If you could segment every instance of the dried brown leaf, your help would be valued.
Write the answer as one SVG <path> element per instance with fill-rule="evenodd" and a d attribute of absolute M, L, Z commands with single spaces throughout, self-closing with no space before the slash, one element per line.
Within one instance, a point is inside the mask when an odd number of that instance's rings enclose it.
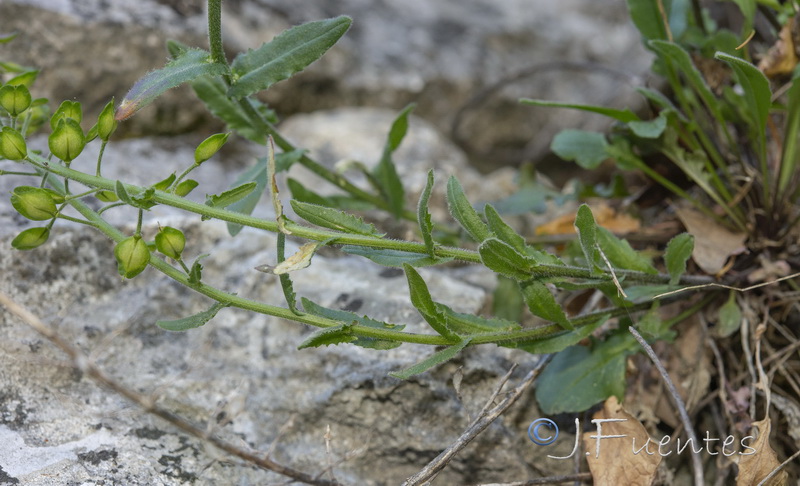
<path fill-rule="evenodd" d="M 700 268 L 708 274 L 715 275 L 721 271 L 730 255 L 739 253 L 744 250 L 744 243 L 747 236 L 746 233 L 735 233 L 722 226 L 712 219 L 699 211 L 689 208 L 681 208 L 676 211 L 679 218 L 689 232 L 695 239 L 694 249 L 692 255 L 694 260 Z"/>
<path fill-rule="evenodd" d="M 624 436 L 617 438 L 598 439 L 599 431 L 591 431 L 583 434 L 583 439 L 587 454 L 587 460 L 595 485 L 617 485 L 648 486 L 652 484 L 662 457 L 658 452 L 658 443 L 651 440 L 644 426 L 632 415 L 626 411 L 613 395 L 604 404 L 604 408 L 593 415 L 594 420 L 613 419 L 622 421 L 601 423 L 602 429 L 602 437 L 615 436 Z M 647 444 L 647 449 L 635 452 Z"/>
<path fill-rule="evenodd" d="M 307 243 L 301 246 L 296 253 L 287 258 L 272 269 L 272 273 L 279 275 L 299 270 L 309 266 L 312 258 L 320 244 L 315 242 Z"/>
<path fill-rule="evenodd" d="M 767 77 L 774 77 L 792 73 L 798 62 L 794 40 L 795 34 L 798 28 L 796 17 L 793 17 L 782 27 L 779 38 L 776 42 L 768 51 L 764 58 L 759 62 L 758 67 Z"/>
<path fill-rule="evenodd" d="M 748 446 L 756 451 L 748 455 L 742 455 L 739 461 L 739 473 L 737 477 L 737 486 L 755 486 L 781 464 L 769 442 L 769 437 L 772 423 L 768 417 L 752 424 L 758 428 L 758 437 Z M 784 469 L 769 480 L 764 486 L 782 486 L 788 483 L 788 475 Z M 751 452 L 747 448 L 744 453 Z"/>
<path fill-rule="evenodd" d="M 635 232 L 640 230 L 641 224 L 639 220 L 623 213 L 619 213 L 605 203 L 600 203 L 591 205 L 591 210 L 598 225 L 616 234 L 625 234 Z M 574 223 L 577 211 L 563 215 L 537 227 L 535 233 L 539 235 L 575 234 L 575 230 Z"/>

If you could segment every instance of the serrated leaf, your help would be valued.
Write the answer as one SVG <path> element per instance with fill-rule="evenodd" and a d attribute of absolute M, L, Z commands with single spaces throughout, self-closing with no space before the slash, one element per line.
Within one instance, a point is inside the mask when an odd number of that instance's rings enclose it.
<path fill-rule="evenodd" d="M 190 269 L 188 277 L 188 283 L 193 286 L 197 285 L 201 282 L 203 266 L 200 262 L 203 259 L 209 256 L 209 254 L 202 254 L 196 257 Z"/>
<path fill-rule="evenodd" d="M 455 311 L 448 306 L 440 303 L 435 304 L 440 313 L 444 314 L 448 328 L 460 335 L 466 335 L 479 333 L 496 332 L 508 332 L 521 329 L 521 327 L 518 323 L 498 318 L 486 318 L 471 314 L 461 313 Z"/>
<path fill-rule="evenodd" d="M 570 129 L 566 129 L 557 134 L 553 139 L 550 147 L 553 152 L 561 158 L 568 161 L 573 161 L 583 168 L 588 169 L 593 169 L 597 167 L 604 161 L 610 157 L 606 150 L 608 144 L 603 134 L 581 130 Z"/>
<path fill-rule="evenodd" d="M 406 326 L 400 325 L 390 324 L 372 319 L 366 316 L 360 316 L 354 313 L 347 311 L 325 308 L 305 298 L 301 298 L 302 305 L 306 312 L 315 315 L 338 321 L 372 328 L 398 331 L 402 331 Z M 393 349 L 400 346 L 403 343 L 382 339 L 363 337 L 358 337 L 351 343 L 366 348 L 384 350 Z"/>
<path fill-rule="evenodd" d="M 616 268 L 639 271 L 650 274 L 655 274 L 659 272 L 653 267 L 650 259 L 641 253 L 634 250 L 627 241 L 619 238 L 605 228 L 598 227 L 596 233 L 597 243 L 611 264 Z"/>
<path fill-rule="evenodd" d="M 265 144 L 267 139 L 266 133 L 258 129 L 258 124 L 253 121 L 239 103 L 227 96 L 228 87 L 221 77 L 205 77 L 190 82 L 196 95 L 206 106 L 211 113 L 226 124 L 227 129 L 234 131 L 241 136 L 259 144 Z"/>
<path fill-rule="evenodd" d="M 182 52 L 179 56 L 168 63 L 164 68 L 152 71 L 137 81 L 126 95 L 115 113 L 115 120 L 121 121 L 126 119 L 168 90 L 203 76 L 222 75 L 229 70 L 225 64 L 212 62 L 210 54 L 206 51 L 198 49 L 190 49 Z"/>
<path fill-rule="evenodd" d="M 353 215 L 336 209 L 303 202 L 294 200 L 290 200 L 290 204 L 298 216 L 315 225 L 347 233 L 379 237 L 384 235 L 378 232 L 374 225 L 369 223 L 365 223 L 362 218 Z"/>
<path fill-rule="evenodd" d="M 508 344 L 501 342 L 498 344 L 505 347 L 521 349 L 532 354 L 544 354 L 557 353 L 577 343 L 591 335 L 593 331 L 608 320 L 608 315 L 601 315 L 595 322 L 555 336 L 542 339 L 517 342 Z"/>
<path fill-rule="evenodd" d="M 557 354 L 538 378 L 535 393 L 542 413 L 550 415 L 560 413 L 577 413 L 585 410 L 613 395 L 622 400 L 625 389 L 625 365 L 627 356 L 636 350 L 637 343 L 634 338 L 626 333 L 616 335 L 590 349 L 584 346 L 572 346 Z"/>
<path fill-rule="evenodd" d="M 592 272 L 596 271 L 597 253 L 597 240 L 596 236 L 597 230 L 597 226 L 590 208 L 585 203 L 579 207 L 576 215 L 575 226 L 583 253 Z"/>
<path fill-rule="evenodd" d="M 447 185 L 447 196 L 448 206 L 451 214 L 475 241 L 482 242 L 492 236 L 486 224 L 482 221 L 477 213 L 464 194 L 462 186 L 454 176 L 451 176 Z"/>
<path fill-rule="evenodd" d="M 664 255 L 665 265 L 670 276 L 670 285 L 674 285 L 678 284 L 680 277 L 686 272 L 686 263 L 691 256 L 694 248 L 694 237 L 687 233 L 682 233 L 672 238 L 668 243 Z"/>
<path fill-rule="evenodd" d="M 175 320 L 160 320 L 155 323 L 160 327 L 168 331 L 184 331 L 202 326 L 212 319 L 220 310 L 229 304 L 217 302 L 210 309 L 194 315 Z"/>
<path fill-rule="evenodd" d="M 233 184 L 234 187 L 251 182 L 256 184 L 254 190 L 237 202 L 230 205 L 229 210 L 248 215 L 253 211 L 265 190 L 267 183 L 267 158 L 259 158 L 255 164 L 240 175 Z M 227 227 L 228 231 L 231 236 L 236 236 L 244 226 L 236 223 L 228 222 Z"/>
<path fill-rule="evenodd" d="M 479 253 L 483 264 L 488 268 L 504 276 L 521 281 L 532 278 L 531 272 L 535 265 L 534 261 L 516 250 L 508 244 L 496 238 L 492 237 L 485 240 L 479 247 Z"/>
<path fill-rule="evenodd" d="M 430 256 L 435 259 L 435 251 L 434 242 L 431 234 L 433 228 L 431 216 L 428 207 L 434 181 L 434 173 L 432 169 L 428 172 L 426 185 L 420 196 L 417 211 L 417 219 L 423 240 Z"/>
<path fill-rule="evenodd" d="M 519 284 L 523 296 L 530 310 L 533 314 L 546 320 L 555 323 L 568 330 L 573 330 L 574 327 L 562 308 L 544 282 L 540 280 L 530 280 Z"/>
<path fill-rule="evenodd" d="M 731 291 L 728 300 L 719 308 L 718 315 L 719 320 L 717 328 L 715 329 L 717 334 L 722 337 L 728 337 L 740 328 L 742 320 L 742 313 L 736 301 L 736 296 L 734 291 Z"/>
<path fill-rule="evenodd" d="M 352 324 L 342 324 L 334 327 L 325 328 L 315 331 L 310 335 L 298 346 L 298 350 L 315 347 L 334 345 L 345 343 L 351 343 L 357 339 L 352 330 Z"/>
<path fill-rule="evenodd" d="M 405 380 L 413 376 L 424 372 L 436 366 L 452 359 L 470 343 L 471 339 L 467 338 L 462 340 L 458 343 L 434 354 L 428 358 L 410 367 L 400 371 L 390 373 L 390 376 L 400 379 Z"/>
<path fill-rule="evenodd" d="M 267 43 L 262 44 L 259 48 L 239 54 L 234 60 L 231 67 L 234 79 L 234 83 L 228 91 L 228 95 L 234 98 L 241 98 L 266 89 L 275 83 L 288 78 L 304 69 L 319 58 L 338 41 L 350 27 L 352 19 L 345 16 L 307 23 L 288 29 Z"/>
<path fill-rule="evenodd" d="M 600 106 L 558 102 L 543 100 L 522 98 L 520 102 L 526 105 L 545 107 L 563 108 L 574 109 L 587 112 L 600 114 L 624 123 L 641 120 L 639 117 L 628 109 L 622 110 Z"/>
<path fill-rule="evenodd" d="M 257 182 L 247 182 L 226 191 L 218 195 L 207 195 L 205 204 L 212 207 L 223 208 L 231 205 L 243 199 L 249 195 L 257 188 Z"/>
<path fill-rule="evenodd" d="M 436 265 L 446 263 L 452 261 L 453 257 L 439 257 L 435 258 L 417 253 L 388 249 L 380 249 L 348 245 L 344 245 L 341 250 L 346 253 L 361 256 L 367 258 L 380 265 L 390 267 L 402 267 L 406 264 L 416 267 L 422 267 Z"/>
<path fill-rule="evenodd" d="M 407 132 L 408 124 L 408 117 L 415 107 L 414 103 L 410 104 L 399 113 L 391 127 L 383 151 L 381 159 L 373 171 L 373 175 L 389 205 L 389 209 L 394 216 L 400 218 L 403 212 L 405 192 L 391 155 L 399 146 Z"/>
<path fill-rule="evenodd" d="M 404 263 L 403 268 L 406 274 L 409 288 L 411 303 L 420 313 L 427 322 L 436 332 L 444 337 L 455 341 L 459 339 L 457 334 L 448 328 L 445 315 L 436 305 L 431 296 L 426 283 L 415 269 L 410 265 Z"/>
<path fill-rule="evenodd" d="M 526 252 L 526 244 L 525 239 L 512 228 L 502 220 L 499 214 L 492 205 L 488 204 L 484 208 L 484 213 L 488 224 L 489 230 L 501 240 L 520 252 Z"/>

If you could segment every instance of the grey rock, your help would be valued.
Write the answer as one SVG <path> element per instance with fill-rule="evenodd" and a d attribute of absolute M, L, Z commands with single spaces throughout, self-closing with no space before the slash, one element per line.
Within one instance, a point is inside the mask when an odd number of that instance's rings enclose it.
<path fill-rule="evenodd" d="M 490 347 L 470 349 L 451 363 L 404 383 L 386 375 L 420 361 L 434 350 L 413 344 L 382 352 L 347 345 L 297 351 L 297 346 L 313 331 L 304 325 L 230 308 L 203 327 L 184 333 L 165 332 L 154 321 L 181 317 L 207 309 L 211 302 L 180 286 L 151 268 L 132 281 L 121 281 L 116 270 L 110 241 L 82 225 L 58 223 L 48 244 L 32 252 L 10 251 L 9 241 L 25 221 L 11 220 L 6 197 L 0 200 L 0 215 L 10 228 L 0 235 L 0 289 L 39 315 L 65 339 L 82 350 L 120 382 L 158 400 L 160 404 L 243 446 L 266 452 L 275 441 L 273 459 L 316 474 L 333 462 L 336 477 L 348 484 L 396 484 L 422 467 L 462 431 L 504 371 L 515 361 L 530 369 L 537 358 L 519 351 Z M 0 465 L 0 480 L 29 485 L 95 484 L 263 484 L 280 480 L 277 476 L 235 462 L 159 420 L 146 415 L 74 371 L 60 351 L 4 310 L 0 312 Z M 203 281 L 259 302 L 282 305 L 284 299 L 276 279 L 253 269 L 257 265 L 274 262 L 275 236 L 247 229 L 232 239 L 221 222 L 204 222 L 158 206 L 146 215 L 145 235 L 153 235 L 157 221 L 186 231 L 188 261 L 205 252 Z M 323 306 L 346 309 L 408 326 L 410 332 L 430 332 L 409 302 L 405 277 L 364 260 L 334 252 L 317 254 L 311 266 L 293 275 L 296 291 Z M 526 422 L 535 416 L 528 397 L 523 408 L 479 437 L 438 479 L 443 485 L 528 477 Z M 191 163 L 196 139 L 177 138 L 112 142 L 107 150 L 103 174 L 129 182 L 152 183 Z M 491 281 L 464 277 L 465 269 L 420 269 L 436 299 L 464 312 L 478 312 L 485 305 Z M 202 165 L 197 176 L 203 184 L 197 197 L 225 189 L 250 156 L 234 150 Z M 120 210 L 105 213 L 116 224 L 131 232 L 136 213 Z M 464 403 L 459 402 L 449 382 L 457 366 L 464 366 Z M 73 164 L 91 171 L 96 142 Z M 324 435 L 330 425 L 332 457 L 327 455 Z M 461 160 L 463 156 L 442 151 L 442 160 Z M 291 241 L 289 252 L 302 242 Z M 458 167 L 461 176 L 471 169 Z"/>
<path fill-rule="evenodd" d="M 498 2 L 489 0 L 378 2 L 362 0 L 292 2 L 286 0 L 228 1 L 224 3 L 223 28 L 230 54 L 260 45 L 288 27 L 306 21 L 344 14 L 354 17 L 353 29 L 320 61 L 291 81 L 279 83 L 267 94 L 267 99 L 282 115 L 343 106 L 375 106 L 399 108 L 414 100 L 420 105 L 416 113 L 446 132 L 451 129 L 456 112 L 473 96 L 494 83 L 520 75 L 536 65 L 565 61 L 585 64 L 585 69 L 545 69 L 523 77 L 489 96 L 486 101 L 469 106 L 457 131 L 457 139 L 470 150 L 472 160 L 487 171 L 526 159 L 538 160 L 545 152 L 554 133 L 564 127 L 599 128 L 606 120 L 581 113 L 518 106 L 520 96 L 636 108 L 643 105 L 629 84 L 648 67 L 650 58 L 640 46 L 639 36 L 627 18 L 624 3 L 612 0 L 518 0 Z M 164 41 L 171 36 L 190 44 L 204 46 L 204 20 L 200 0 L 88 0 L 7 0 L 0 4 L 0 18 L 4 18 L 4 29 L 21 31 L 11 60 L 44 68 L 36 93 L 59 100 L 75 98 L 85 103 L 93 115 L 114 95 L 119 101 L 136 79 L 165 62 Z M 132 133 L 177 133 L 210 121 L 185 88 L 169 93 L 124 125 Z M 625 74 L 609 75 L 599 65 Z"/>

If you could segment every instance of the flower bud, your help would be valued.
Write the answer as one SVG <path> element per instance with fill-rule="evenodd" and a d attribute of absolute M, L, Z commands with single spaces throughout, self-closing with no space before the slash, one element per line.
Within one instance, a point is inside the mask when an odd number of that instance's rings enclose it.
<path fill-rule="evenodd" d="M 207 160 L 217 153 L 226 142 L 231 132 L 227 133 L 223 133 L 212 135 L 199 144 L 195 152 L 195 164 L 198 165 Z"/>
<path fill-rule="evenodd" d="M 3 127 L 0 133 L 0 157 L 12 160 L 21 160 L 27 157 L 27 147 L 24 139 L 20 133 L 9 127 Z"/>
<path fill-rule="evenodd" d="M 18 250 L 31 250 L 40 246 L 48 240 L 50 232 L 50 229 L 46 227 L 37 227 L 35 228 L 30 228 L 23 231 L 13 239 L 11 243 L 12 247 Z"/>
<path fill-rule="evenodd" d="M 51 129 L 55 130 L 62 119 L 70 118 L 74 120 L 79 124 L 82 120 L 82 113 L 81 104 L 78 102 L 64 100 L 50 119 Z"/>
<path fill-rule="evenodd" d="M 114 254 L 117 261 L 119 274 L 124 278 L 133 278 L 143 271 L 147 266 L 150 259 L 150 252 L 145 241 L 139 236 L 132 236 L 123 240 L 116 245 L 114 250 Z"/>
<path fill-rule="evenodd" d="M 30 107 L 32 100 L 30 93 L 26 86 L 22 85 L 15 86 L 13 85 L 5 85 L 0 90 L 0 105 L 14 117 L 23 112 Z"/>
<path fill-rule="evenodd" d="M 48 143 L 50 150 L 54 156 L 62 160 L 68 164 L 78 156 L 85 146 L 86 142 L 85 137 L 81 128 L 77 121 L 71 118 L 66 118 L 59 121 L 55 129 L 48 138 Z"/>
<path fill-rule="evenodd" d="M 168 226 L 166 227 L 162 227 L 159 232 L 155 237 L 155 242 L 157 250 L 171 259 L 180 260 L 182 252 L 185 247 L 185 235 L 179 230 Z"/>
<path fill-rule="evenodd" d="M 28 186 L 15 187 L 11 197 L 11 204 L 21 215 L 31 220 L 38 221 L 53 219 L 57 212 L 56 204 L 51 194 L 47 189 Z"/>
<path fill-rule="evenodd" d="M 97 124 L 97 133 L 100 139 L 107 142 L 112 134 L 113 134 L 117 127 L 118 123 L 114 116 L 115 115 L 114 100 L 112 99 L 104 108 L 100 113 Z"/>

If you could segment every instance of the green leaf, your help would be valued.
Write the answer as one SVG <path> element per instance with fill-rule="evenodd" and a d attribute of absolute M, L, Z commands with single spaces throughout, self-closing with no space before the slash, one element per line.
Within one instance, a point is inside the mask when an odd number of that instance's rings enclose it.
<path fill-rule="evenodd" d="M 781 194 L 785 191 L 798 168 L 798 141 L 800 141 L 800 78 L 795 77 L 791 82 L 792 84 L 788 92 L 787 113 L 783 132 L 785 139 L 782 148 L 781 160 L 778 181 L 778 193 Z"/>
<path fill-rule="evenodd" d="M 209 254 L 202 254 L 196 257 L 190 269 L 188 279 L 188 283 L 192 286 L 198 285 L 201 282 L 203 266 L 200 262 L 203 259 L 209 256 Z"/>
<path fill-rule="evenodd" d="M 374 225 L 364 222 L 362 218 L 352 215 L 336 209 L 303 202 L 291 199 L 290 203 L 294 211 L 301 217 L 307 221 L 315 225 L 347 233 L 379 237 L 384 235 L 377 231 Z"/>
<path fill-rule="evenodd" d="M 285 299 L 290 310 L 296 315 L 301 315 L 302 313 L 297 309 L 296 300 L 296 294 L 294 291 L 291 277 L 286 273 L 279 274 L 279 279 Z M 276 249 L 278 266 L 285 261 L 285 242 L 286 234 L 279 232 L 277 235 L 277 242 Z"/>
<path fill-rule="evenodd" d="M 141 209 L 148 210 L 156 204 L 152 199 L 155 190 L 152 187 L 139 194 L 129 194 L 124 184 L 120 181 L 115 181 L 115 192 L 120 201 L 128 205 Z"/>
<path fill-rule="evenodd" d="M 403 212 L 405 192 L 391 155 L 399 146 L 407 132 L 408 124 L 408 117 L 415 107 L 414 103 L 410 104 L 400 112 L 394 121 L 390 129 L 381 159 L 373 171 L 373 175 L 389 205 L 389 209 L 394 216 L 400 218 Z"/>
<path fill-rule="evenodd" d="M 176 174 L 173 172 L 166 178 L 152 185 L 153 188 L 160 191 L 166 191 L 172 184 L 176 179 Z"/>
<path fill-rule="evenodd" d="M 515 280 L 499 275 L 497 277 L 497 285 L 493 293 L 492 306 L 492 314 L 498 318 L 516 322 L 521 320 L 524 303 L 524 301 L 518 285 Z"/>
<path fill-rule="evenodd" d="M 529 308 L 533 314 L 546 320 L 555 323 L 568 330 L 573 330 L 574 327 L 562 308 L 546 285 L 543 281 L 535 279 L 520 283 L 520 287 L 524 298 Z"/>
<path fill-rule="evenodd" d="M 451 176 L 448 181 L 447 188 L 447 194 L 448 206 L 451 214 L 475 241 L 481 242 L 492 236 L 486 224 L 482 221 L 477 213 L 464 194 L 462 186 L 454 176 Z"/>
<path fill-rule="evenodd" d="M 664 255 L 665 265 L 670 275 L 670 285 L 674 285 L 678 284 L 680 278 L 686 270 L 686 263 L 691 256 L 694 248 L 694 237 L 687 233 L 682 233 L 672 238 L 668 243 Z"/>
<path fill-rule="evenodd" d="M 259 48 L 239 54 L 232 63 L 233 84 L 227 94 L 234 98 L 241 98 L 269 88 L 270 86 L 299 72 L 318 59 L 339 40 L 350 27 L 352 19 L 345 16 L 307 23 L 288 29 L 267 43 L 262 44 Z"/>
<path fill-rule="evenodd" d="M 610 157 L 606 151 L 608 144 L 603 134 L 581 130 L 568 129 L 560 132 L 554 137 L 550 147 L 553 152 L 564 160 L 573 161 L 583 168 L 588 169 L 593 169 L 597 167 L 605 160 Z"/>
<path fill-rule="evenodd" d="M 220 310 L 229 304 L 217 302 L 212 307 L 205 311 L 191 316 L 175 320 L 159 320 L 155 323 L 160 327 L 168 331 L 184 331 L 202 326 L 212 319 Z"/>
<path fill-rule="evenodd" d="M 255 182 L 256 186 L 254 190 L 237 202 L 230 205 L 229 210 L 248 215 L 253 211 L 265 190 L 267 183 L 267 158 L 259 158 L 255 164 L 240 175 L 233 184 L 234 187 L 250 182 Z M 228 233 L 232 236 L 236 236 L 244 226 L 236 223 L 228 222 L 227 225 Z"/>
<path fill-rule="evenodd" d="M 626 333 L 615 335 L 591 349 L 584 346 L 572 346 L 557 354 L 547 366 L 538 379 L 535 393 L 542 413 L 550 415 L 560 413 L 577 413 L 585 410 L 613 395 L 622 400 L 625 389 L 625 365 L 627 356 L 636 350 L 637 343 L 633 337 Z"/>
<path fill-rule="evenodd" d="M 175 195 L 182 197 L 187 195 L 193 191 L 199 184 L 196 180 L 188 179 L 181 182 L 175 187 L 174 191 Z"/>
<path fill-rule="evenodd" d="M 428 358 L 410 367 L 400 371 L 391 373 L 389 375 L 399 379 L 406 380 L 412 376 L 422 373 L 438 365 L 446 362 L 452 359 L 470 343 L 470 337 L 462 340 L 458 343 L 434 354 Z"/>
<path fill-rule="evenodd" d="M 479 247 L 479 254 L 484 265 L 495 272 L 507 277 L 517 280 L 522 281 L 532 278 L 531 272 L 536 264 L 534 260 L 524 255 L 516 250 L 508 244 L 496 238 L 492 237 L 485 240 Z"/>
<path fill-rule="evenodd" d="M 315 331 L 310 335 L 298 346 L 298 350 L 315 347 L 335 345 L 354 342 L 357 338 L 352 331 L 352 324 L 343 324 L 333 327 L 325 328 Z"/>
<path fill-rule="evenodd" d="M 380 249 L 348 245 L 341 247 L 343 252 L 364 257 L 380 265 L 390 267 L 402 267 L 407 264 L 416 267 L 420 267 L 436 265 L 452 261 L 453 257 L 441 257 L 433 258 L 428 255 L 391 249 Z"/>
<path fill-rule="evenodd" d="M 526 105 L 545 107 L 565 108 L 574 109 L 587 112 L 600 114 L 611 118 L 621 122 L 626 123 L 640 120 L 639 117 L 628 109 L 622 110 L 599 106 L 558 102 L 543 100 L 522 98 L 520 102 Z"/>
<path fill-rule="evenodd" d="M 436 303 L 437 310 L 444 314 L 447 323 L 447 327 L 460 335 L 466 335 L 479 333 L 496 332 L 508 332 L 521 329 L 521 327 L 518 323 L 498 318 L 486 318 L 471 314 L 460 313 L 453 310 L 444 304 Z"/>
<path fill-rule="evenodd" d="M 736 74 L 737 79 L 743 90 L 750 117 L 754 124 L 753 137 L 760 151 L 759 156 L 763 159 L 766 155 L 766 127 L 767 119 L 771 105 L 771 92 L 768 79 L 757 67 L 742 59 L 722 52 L 717 52 L 714 57 L 729 64 Z"/>
<path fill-rule="evenodd" d="M 500 345 L 505 347 L 521 349 L 532 354 L 544 354 L 557 353 L 577 343 L 591 335 L 597 328 L 608 320 L 608 315 L 601 315 L 594 323 L 588 324 L 567 332 L 550 337 L 542 339 L 523 341 L 508 343 L 501 342 Z"/>
<path fill-rule="evenodd" d="M 582 204 L 578 209 L 574 225 L 578 234 L 578 238 L 584 255 L 587 261 L 587 264 L 594 273 L 597 267 L 597 226 L 590 208 L 586 204 Z"/>
<path fill-rule="evenodd" d="M 372 319 L 366 316 L 359 316 L 356 314 L 348 311 L 325 308 L 305 298 L 301 298 L 302 305 L 306 312 L 310 314 L 323 317 L 352 325 L 354 324 L 366 327 L 389 330 L 401 331 L 406 327 L 403 325 L 390 324 Z M 400 346 L 403 343 L 382 339 L 363 337 L 357 337 L 350 343 L 366 348 L 383 350 L 392 349 Z"/>
<path fill-rule="evenodd" d="M 207 195 L 205 205 L 217 208 L 223 208 L 231 205 L 243 199 L 252 193 L 257 187 L 257 182 L 247 182 L 226 191 L 218 195 Z"/>
<path fill-rule="evenodd" d="M 410 265 L 404 263 L 403 267 L 407 277 L 411 301 L 412 304 L 435 331 L 444 337 L 456 341 L 459 339 L 458 335 L 452 330 L 448 328 L 446 318 L 444 314 L 433 301 L 427 286 L 425 282 L 416 270 Z"/>
<path fill-rule="evenodd" d="M 655 139 L 661 136 L 667 128 L 667 119 L 666 112 L 662 111 L 656 119 L 645 121 L 633 121 L 628 123 L 628 126 L 635 135 L 642 138 L 651 139 Z"/>
<path fill-rule="evenodd" d="M 719 321 L 715 332 L 722 337 L 728 337 L 740 328 L 742 320 L 742 313 L 736 301 L 735 291 L 730 291 L 728 300 L 719 308 L 718 315 Z"/>
<path fill-rule="evenodd" d="M 196 95 L 206 106 L 211 113 L 226 124 L 227 129 L 234 131 L 242 137 L 259 144 L 265 144 L 267 139 L 266 133 L 258 129 L 258 125 L 242 107 L 238 102 L 227 96 L 227 86 L 221 77 L 203 77 L 190 82 Z M 254 100 L 246 100 L 245 102 L 258 103 Z"/>
<path fill-rule="evenodd" d="M 490 231 L 501 240 L 520 252 L 526 252 L 526 244 L 525 239 L 512 228 L 504 222 L 495 208 L 488 203 L 484 208 L 484 212 Z"/>
<path fill-rule="evenodd" d="M 432 168 L 428 173 L 426 186 L 420 196 L 417 211 L 417 220 L 421 233 L 422 237 L 429 255 L 435 259 L 435 251 L 434 242 L 431 235 L 433 227 L 430 213 L 428 207 L 434 181 L 434 173 Z"/>
<path fill-rule="evenodd" d="M 659 272 L 652 265 L 650 258 L 634 250 L 627 241 L 619 238 L 605 228 L 598 227 L 596 234 L 598 245 L 614 268 L 639 271 L 650 274 L 655 274 Z"/>
<path fill-rule="evenodd" d="M 298 181 L 292 178 L 288 178 L 286 181 L 288 187 L 294 200 L 320 206 L 335 207 L 330 198 L 322 196 L 313 191 L 308 189 Z"/>
<path fill-rule="evenodd" d="M 662 15 L 659 10 L 658 2 L 651 0 L 627 0 L 628 6 L 629 16 L 641 34 L 646 39 L 666 39 L 668 38 Z M 669 2 L 666 2 L 665 8 L 668 8 Z"/>
<path fill-rule="evenodd" d="M 212 62 L 210 54 L 206 51 L 198 49 L 190 49 L 180 53 L 178 57 L 171 61 L 163 68 L 149 73 L 137 81 L 126 95 L 117 110 L 114 118 L 119 121 L 125 120 L 150 103 L 163 93 L 170 89 L 203 76 L 223 75 L 228 69 L 225 64 Z"/>

